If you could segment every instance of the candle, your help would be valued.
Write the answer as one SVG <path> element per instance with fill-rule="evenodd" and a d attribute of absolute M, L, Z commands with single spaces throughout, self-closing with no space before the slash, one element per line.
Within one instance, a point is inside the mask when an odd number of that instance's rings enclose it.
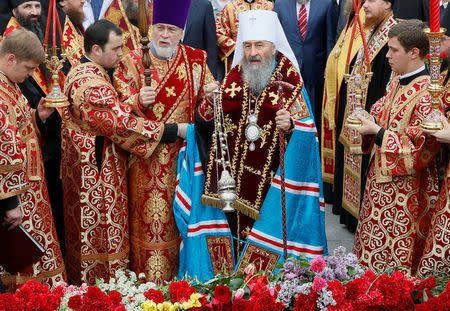
<path fill-rule="evenodd" d="M 48 14 L 46 28 L 45 35 L 44 46 L 47 46 L 48 41 L 48 37 L 50 25 L 51 16 L 52 8 L 52 1 L 54 0 L 50 0 L 50 2 L 48 10 Z"/>
<path fill-rule="evenodd" d="M 52 36 L 53 42 L 52 47 L 56 48 L 56 0 L 53 0 L 52 11 L 53 9 L 52 15 L 53 13 L 52 28 L 52 32 L 53 30 Z"/>
<path fill-rule="evenodd" d="M 438 0 L 430 0 L 430 31 L 433 32 L 439 32 L 440 28 L 440 1 Z"/>

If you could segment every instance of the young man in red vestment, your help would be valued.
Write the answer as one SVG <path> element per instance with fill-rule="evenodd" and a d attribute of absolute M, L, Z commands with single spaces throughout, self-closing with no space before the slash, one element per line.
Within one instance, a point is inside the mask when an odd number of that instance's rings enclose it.
<path fill-rule="evenodd" d="M 110 74 L 119 61 L 122 54 L 123 39 L 121 30 L 111 22 L 106 20 L 98 20 L 86 30 L 84 46 L 87 53 L 68 74 L 65 85 L 65 92 L 71 104 L 61 110 L 63 122 L 62 133 L 62 171 L 66 233 L 66 263 L 69 280 L 74 283 L 86 282 L 94 285 L 96 278 L 108 279 L 114 276 L 117 269 L 128 269 L 129 255 L 128 205 L 127 172 L 126 162 L 129 152 L 147 159 L 163 136 L 164 128 L 154 122 L 132 115 L 132 107 L 121 102 L 113 86 Z M 141 96 L 140 105 L 148 105 L 148 92 L 137 90 Z"/>
<path fill-rule="evenodd" d="M 432 212 L 437 199 L 438 191 L 437 171 L 434 156 L 439 148 L 439 144 L 420 129 L 421 122 L 431 112 L 430 96 L 427 92 L 429 77 L 424 65 L 424 60 L 429 48 L 428 38 L 423 31 L 423 22 L 412 20 L 399 23 L 390 29 L 387 57 L 395 75 L 387 87 L 386 95 L 373 105 L 371 110 L 372 120 L 360 118 L 363 124 L 358 130 L 363 136 L 362 150 L 374 153 L 371 161 L 355 239 L 354 249 L 361 264 L 375 270 L 382 271 L 389 267 L 406 266 L 409 273 L 415 274 L 428 231 Z"/>
<path fill-rule="evenodd" d="M 207 57 L 206 52 L 180 44 L 189 8 L 190 1 L 182 0 L 153 0 L 153 15 L 152 38 L 150 49 L 152 79 L 151 86 L 143 87 L 150 91 L 151 108 L 139 103 L 137 90 L 141 89 L 143 68 L 141 60 L 142 50 L 136 49 L 123 58 L 115 72 L 115 85 L 121 99 L 133 107 L 135 113 L 158 124 L 158 129 L 164 127 L 164 132 L 150 158 L 132 157 L 129 161 L 129 173 L 131 252 L 131 268 L 137 273 L 144 272 L 149 280 L 159 284 L 172 279 L 177 274 L 180 237 L 175 221 L 172 208 L 176 179 L 177 160 L 182 141 L 186 134 L 187 123 L 193 123 L 195 110 L 199 102 L 217 86 L 212 75 L 207 66 Z"/>
<path fill-rule="evenodd" d="M 0 206 L 7 210 L 6 215 L 1 222 L 3 226 L 11 227 L 19 224 L 22 218 L 24 228 L 46 249 L 43 256 L 29 268 L 14 275 L 10 275 L 0 267 L 0 275 L 7 288 L 12 290 L 31 279 L 53 286 L 60 281 L 64 281 L 64 265 L 56 233 L 45 181 L 44 168 L 38 141 L 39 131 L 37 127 L 36 119 L 45 120 L 54 110 L 39 105 L 37 110 L 31 109 L 26 99 L 22 94 L 17 84 L 24 81 L 28 77 L 32 75 L 35 69 L 45 58 L 43 47 L 36 35 L 29 31 L 21 29 L 12 33 L 2 40 L 0 47 L 0 126 L 1 130 L 0 135 L 0 178 L 1 182 L 0 191 Z"/>

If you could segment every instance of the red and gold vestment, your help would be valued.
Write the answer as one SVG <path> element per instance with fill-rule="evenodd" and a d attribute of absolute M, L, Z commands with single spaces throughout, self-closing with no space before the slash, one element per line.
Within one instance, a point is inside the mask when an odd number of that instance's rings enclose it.
<path fill-rule="evenodd" d="M 436 164 L 433 159 L 440 146 L 434 139 L 422 132 L 420 125 L 422 121 L 431 111 L 430 96 L 427 92 L 430 77 L 422 75 L 417 77 L 407 85 L 401 85 L 398 77 L 394 77 L 387 87 L 386 95 L 373 105 L 371 113 L 385 132 L 380 146 L 374 144 L 374 136 L 363 136 L 362 150 L 369 153 L 372 148 L 373 158 L 370 166 L 355 239 L 354 251 L 357 255 L 361 264 L 373 270 L 383 271 L 389 267 L 406 266 L 411 274 L 415 275 L 428 232 L 432 213 L 438 196 L 438 182 Z"/>
<path fill-rule="evenodd" d="M 361 204 L 362 191 L 361 186 L 364 176 L 363 168 L 367 169 L 363 163 L 361 145 L 361 136 L 356 129 L 351 129 L 344 125 L 342 128 L 339 140 L 344 145 L 344 163 L 343 180 L 342 207 L 353 215 L 357 220 Z M 381 23 L 377 29 L 372 28 L 366 36 L 368 39 L 367 47 L 370 64 L 365 61 L 364 47 L 360 48 L 351 74 L 353 77 L 358 74 L 364 79 L 373 65 L 373 61 L 387 43 L 389 39 L 388 36 L 389 31 L 397 22 L 391 12 Z M 357 105 L 361 105 L 364 110 L 367 105 L 371 105 L 373 102 L 367 103 L 367 86 L 362 92 L 361 104 L 356 102 L 358 102 L 355 98 L 357 91 L 354 83 L 348 83 L 347 90 L 347 103 L 344 116 L 344 122 Z M 378 100 L 383 94 L 381 92 L 378 97 L 372 101 Z M 374 75 L 373 79 L 380 79 Z M 365 109 L 371 110 L 370 106 Z M 382 75 L 387 75 L 383 71 Z M 385 58 L 385 62 L 389 61 Z M 382 90 L 384 93 L 384 85 Z"/>
<path fill-rule="evenodd" d="M 232 58 L 235 47 L 239 24 L 238 15 L 242 12 L 250 10 L 273 10 L 274 3 L 267 0 L 257 0 L 251 4 L 243 0 L 234 0 L 229 2 L 218 15 L 216 21 L 216 30 L 218 49 L 219 57 L 225 64 L 225 73 L 231 70 Z"/>
<path fill-rule="evenodd" d="M 160 143 L 148 159 L 139 156 L 130 158 L 128 174 L 130 202 L 131 268 L 137 273 L 145 272 L 148 280 L 160 284 L 173 278 L 178 273 L 178 260 L 180 237 L 174 218 L 172 208 L 173 199 L 176 182 L 176 170 L 178 154 L 182 141 L 178 138 L 175 143 Z M 194 119 L 194 110 L 203 97 L 203 86 L 215 80 L 206 65 L 207 56 L 205 52 L 179 44 L 177 50 L 176 56 L 170 60 L 162 60 L 151 55 L 153 76 L 152 85 L 157 94 L 152 109 L 144 109 L 137 104 L 138 91 L 141 87 L 141 77 L 143 70 L 141 62 L 142 50 L 136 50 L 124 57 L 115 72 L 115 85 L 123 100 L 131 105 L 137 113 L 162 125 L 166 123 L 192 123 Z"/>
<path fill-rule="evenodd" d="M 352 49 L 350 52 L 350 61 L 353 60 L 362 45 L 362 40 L 359 27 L 356 27 L 354 36 L 352 39 L 352 30 L 355 24 L 355 20 L 351 18 L 348 22 L 346 27 L 342 32 L 328 58 L 325 73 L 325 80 L 322 107 L 323 114 L 321 136 L 321 158 L 322 174 L 323 182 L 334 184 L 336 144 L 337 126 L 339 105 L 344 105 L 347 103 L 340 103 L 339 100 L 342 83 L 345 83 L 344 76 L 346 69 L 346 62 L 349 52 L 351 41 L 352 43 Z M 365 16 L 364 10 L 361 10 L 359 15 L 362 24 L 364 24 Z M 369 31 L 369 27 L 365 27 L 365 34 Z"/>
<path fill-rule="evenodd" d="M 23 226 L 46 250 L 43 256 L 30 267 L 14 275 L 10 275 L 0 267 L 0 274 L 7 289 L 13 290 L 31 279 L 52 286 L 61 281 L 65 281 L 65 268 L 58 241 L 45 180 L 44 167 L 36 131 L 35 110 L 30 108 L 27 101 L 16 84 L 10 82 L 6 76 L 0 73 L 0 164 L 0 199 L 17 196 L 23 215 Z"/>
<path fill-rule="evenodd" d="M 131 114 L 132 108 L 120 101 L 107 73 L 104 68 L 92 62 L 85 62 L 73 67 L 67 76 L 65 91 L 71 105 L 61 109 L 63 123 L 62 130 L 62 152 L 61 171 L 63 183 L 66 233 L 66 262 L 69 279 L 72 283 L 86 282 L 95 285 L 95 278 L 112 278 L 117 270 L 128 268 L 129 247 L 128 200 L 126 164 L 129 151 L 144 158 L 151 155 L 162 134 L 161 126 L 154 122 L 138 118 Z M 99 139 L 103 139 L 103 148 L 101 149 Z"/>
<path fill-rule="evenodd" d="M 426 277 L 435 273 L 435 272 L 450 275 L 450 161 L 448 157 L 448 148 L 446 155 L 447 167 L 438 200 L 431 222 L 431 226 L 428 235 L 423 255 L 422 256 L 417 273 L 421 277 Z M 446 89 L 442 99 L 445 108 L 446 105 L 450 109 L 450 82 L 447 82 Z M 447 117 L 450 118 L 450 111 L 447 113 Z"/>
<path fill-rule="evenodd" d="M 140 47 L 140 40 L 141 38 L 138 27 L 132 24 L 128 18 L 121 0 L 113 0 L 106 12 L 103 18 L 112 22 L 120 28 L 123 32 L 123 41 L 124 43 L 122 48 L 123 54 L 122 58 L 130 52 Z M 149 2 L 148 12 L 147 15 L 149 28 L 148 33 L 148 37 L 151 41 L 152 26 L 153 6 L 151 2 Z"/>

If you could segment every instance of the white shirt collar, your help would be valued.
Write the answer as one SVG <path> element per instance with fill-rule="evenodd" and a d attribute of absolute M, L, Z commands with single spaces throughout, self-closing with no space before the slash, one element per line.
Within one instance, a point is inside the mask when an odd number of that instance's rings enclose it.
<path fill-rule="evenodd" d="M 416 74 L 424 70 L 425 69 L 425 65 L 422 66 L 416 70 L 412 72 L 402 75 L 399 76 L 399 79 L 402 79 L 407 78 Z"/>

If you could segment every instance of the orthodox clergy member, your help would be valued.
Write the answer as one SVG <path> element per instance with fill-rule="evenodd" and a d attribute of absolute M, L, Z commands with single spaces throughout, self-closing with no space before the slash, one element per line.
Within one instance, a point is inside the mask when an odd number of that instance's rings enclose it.
<path fill-rule="evenodd" d="M 153 0 L 153 15 L 152 38 L 150 49 L 152 80 L 151 85 L 143 88 L 150 90 L 152 105 L 146 109 L 137 100 L 138 91 L 142 86 L 142 74 L 144 69 L 141 62 L 142 50 L 135 50 L 122 59 L 114 74 L 116 88 L 122 99 L 130 105 L 137 114 L 164 128 L 164 139 L 159 142 L 149 158 L 133 155 L 129 161 L 129 170 L 128 174 L 130 199 L 131 269 L 137 273 L 145 273 L 148 280 L 160 284 L 173 278 L 177 272 L 180 237 L 173 215 L 172 206 L 176 181 L 177 158 L 182 141 L 176 137 L 185 138 L 187 123 L 193 123 L 195 109 L 200 101 L 217 86 L 206 64 L 207 58 L 206 52 L 180 44 L 189 8 L 190 1 L 180 0 Z"/>
<path fill-rule="evenodd" d="M 424 61 L 429 49 L 428 39 L 423 30 L 423 23 L 417 20 L 403 21 L 391 28 L 389 34 L 388 51 L 387 56 L 393 72 L 397 74 L 387 86 L 386 95 L 373 105 L 371 112 L 374 121 L 359 116 L 363 126 L 358 129 L 363 136 L 362 151 L 374 153 L 370 166 L 355 239 L 354 250 L 361 264 L 373 270 L 382 271 L 389 267 L 405 266 L 411 275 L 415 275 L 428 231 L 431 217 L 438 195 L 438 185 L 436 165 L 433 158 L 440 146 L 434 139 L 422 132 L 420 125 L 431 111 L 430 96 L 427 92 L 429 77 L 425 69 Z"/>
<path fill-rule="evenodd" d="M 41 147 L 44 163 L 45 172 L 48 191 L 58 237 L 63 255 L 65 251 L 64 242 L 64 228 L 63 209 L 62 186 L 60 175 L 61 143 L 60 137 L 61 119 L 56 109 L 53 114 L 45 120 L 45 125 L 39 123 L 39 126 L 45 126 L 46 138 Z M 44 42 L 45 28 L 42 17 L 42 8 L 41 1 L 13 0 L 14 5 L 13 14 L 4 33 L 5 36 L 22 27 L 31 31 L 36 34 L 42 43 Z M 23 82 L 18 84 L 21 91 L 27 99 L 29 104 L 32 108 L 36 108 L 41 100 L 49 94 L 52 84 L 51 73 L 43 62 L 35 70 L 32 76 L 26 78 Z M 60 73 L 62 87 L 64 80 L 64 75 Z"/>
<path fill-rule="evenodd" d="M 124 44 L 122 49 L 123 53 L 123 57 L 140 46 L 140 40 L 141 38 L 138 27 L 138 15 L 139 9 L 137 0 L 107 0 L 111 1 L 105 12 L 103 18 L 109 20 L 118 26 L 123 32 Z M 147 16 L 149 28 L 148 37 L 151 38 L 151 26 L 152 22 L 151 20 L 153 7 L 151 1 L 148 0 Z M 104 5 L 108 1 L 103 1 Z M 86 24 L 87 19 L 85 21 Z"/>
<path fill-rule="evenodd" d="M 356 228 L 356 224 L 366 183 L 366 175 L 370 154 L 362 156 L 361 143 L 361 137 L 356 130 L 345 126 L 346 119 L 358 106 L 369 112 L 374 103 L 383 96 L 391 74 L 391 69 L 386 54 L 388 50 L 388 32 L 397 23 L 392 13 L 392 6 L 393 0 L 374 0 L 365 2 L 363 6 L 365 14 L 365 27 L 371 28 L 366 35 L 367 57 L 363 46 L 359 50 L 347 84 L 347 103 L 343 119 L 343 124 L 338 143 L 344 145 L 344 153 L 337 156 L 344 158 L 339 163 L 343 163 L 343 176 L 337 173 L 335 181 L 335 191 L 342 186 L 342 192 L 336 191 L 334 203 L 335 208 L 342 208 L 346 211 L 341 211 L 341 216 L 347 216 L 346 224 L 353 232 Z M 361 100 L 356 99 L 356 95 L 362 91 Z M 359 79 L 367 81 L 368 85 L 359 83 Z"/>
<path fill-rule="evenodd" d="M 22 94 L 17 84 L 33 74 L 36 67 L 45 60 L 45 54 L 41 43 L 35 34 L 27 30 L 20 29 L 5 37 L 0 46 L 0 126 L 1 130 L 0 135 L 0 159 L 1 163 L 0 178 L 2 185 L 0 189 L 0 204 L 10 210 L 1 222 L 9 226 L 18 224 L 21 212 L 24 227 L 46 250 L 43 256 L 29 268 L 14 275 L 10 275 L 0 267 L 0 275 L 5 286 L 11 290 L 31 279 L 52 286 L 61 281 L 65 281 L 65 272 L 63 260 L 58 242 L 45 181 L 44 168 L 38 141 L 39 132 L 37 128 L 36 119 L 45 120 L 54 110 L 39 105 L 37 110 L 31 109 L 26 99 Z M 9 215 L 14 211 L 16 215 Z"/>
<path fill-rule="evenodd" d="M 225 74 L 230 71 L 234 53 L 239 25 L 239 21 L 238 17 L 239 13 L 250 10 L 273 10 L 274 3 L 267 0 L 233 0 L 227 4 L 218 15 L 216 22 L 216 29 L 218 49 L 220 60 L 224 62 L 225 66 Z"/>
<path fill-rule="evenodd" d="M 294 177 L 287 177 L 286 191 L 292 194 L 305 194 L 303 186 L 310 185 L 314 198 L 310 196 L 301 208 L 315 210 L 303 218 L 292 217 L 287 219 L 301 219 L 305 221 L 314 218 L 320 222 L 319 201 L 323 199 L 320 194 L 319 186 L 321 182 L 319 169 L 318 142 L 315 137 L 316 131 L 310 110 L 302 94 L 303 82 L 298 70 L 298 63 L 285 36 L 275 12 L 264 10 L 253 10 L 240 13 L 241 24 L 238 34 L 232 70 L 228 73 L 220 87 L 232 174 L 236 183 L 237 200 L 233 205 L 236 211 L 227 215 L 231 231 L 240 241 L 249 238 L 256 232 L 251 231 L 256 219 L 262 223 L 271 219 L 280 219 L 279 226 L 271 228 L 270 232 L 259 227 L 259 233 L 264 231 L 272 237 L 282 230 L 281 219 L 281 200 L 271 202 L 272 212 L 260 215 L 264 202 L 268 202 L 267 196 L 269 189 L 280 185 L 280 177 L 276 172 L 280 162 L 279 143 L 279 132 L 283 131 L 288 140 L 294 128 L 299 129 L 299 137 L 310 135 L 302 132 L 302 126 L 308 127 L 309 133 L 313 133 L 312 138 L 307 144 L 308 151 L 304 150 L 307 155 L 301 155 L 301 143 L 289 144 L 288 149 L 293 149 L 296 159 L 308 163 L 310 171 L 293 166 L 286 166 L 285 173 L 294 175 L 294 171 L 302 171 L 304 180 L 299 180 Z M 222 172 L 216 169 L 216 155 L 214 142 L 210 149 L 205 175 L 205 184 L 202 204 L 220 208 L 222 204 L 218 194 L 218 181 Z M 208 108 L 201 107 L 200 114 L 204 121 L 212 120 L 213 106 L 204 101 Z M 327 251 L 319 237 L 324 237 L 324 232 L 313 230 L 320 243 L 315 245 L 322 255 Z M 289 221 L 287 225 L 288 230 L 298 230 L 297 224 Z M 283 88 L 283 94 L 277 92 L 280 84 L 289 87 Z M 297 192 L 290 188 L 298 186 Z M 237 246 L 238 254 L 243 249 Z M 311 244 L 304 240 L 302 244 Z"/>
<path fill-rule="evenodd" d="M 328 58 L 325 71 L 325 80 L 322 107 L 321 155 L 322 167 L 322 175 L 324 183 L 325 197 L 326 202 L 333 203 L 338 199 L 341 200 L 342 196 L 343 147 L 343 146 L 338 140 L 343 124 L 343 117 L 347 101 L 347 85 L 344 79 L 344 74 L 349 74 L 351 69 L 355 62 L 355 58 L 357 53 L 362 46 L 362 37 L 356 21 L 352 0 L 347 0 L 346 10 L 349 10 L 349 16 L 346 24 Z M 343 215 L 341 205 L 342 204 L 338 203 L 333 206 L 333 214 L 341 214 L 341 223 L 347 223 L 347 215 Z M 361 10 L 359 16 L 362 25 L 365 26 L 365 11 Z M 333 187 L 337 197 L 333 199 L 333 193 L 331 185 Z M 366 35 L 370 27 L 364 27 L 364 32 Z M 339 182 L 334 185 L 335 175 Z M 346 69 L 347 59 L 349 62 L 349 69 Z M 353 28 L 355 28 L 355 32 L 353 36 Z"/>
<path fill-rule="evenodd" d="M 122 55 L 121 49 L 123 44 L 122 31 L 108 20 L 99 20 L 89 27 L 85 35 L 84 46 L 87 54 L 68 74 L 65 85 L 65 92 L 71 105 L 62 109 L 63 124 L 62 129 L 62 172 L 66 234 L 66 263 L 70 282 L 77 284 L 84 282 L 95 285 L 95 279 L 112 277 L 118 269 L 128 269 L 129 255 L 128 202 L 126 163 L 128 151 L 147 159 L 164 136 L 165 128 L 161 124 L 131 115 L 132 107 L 121 103 L 112 84 L 110 75 Z M 138 103 L 145 107 L 151 94 L 138 90 Z"/>
<path fill-rule="evenodd" d="M 450 275 L 450 246 L 448 242 L 450 238 L 449 224 L 450 218 L 450 162 L 448 156 L 448 148 L 447 150 L 447 162 L 446 171 L 435 210 L 432 217 L 430 228 L 426 242 L 424 253 L 422 256 L 417 273 L 421 277 L 426 277 L 435 274 Z M 450 125 L 447 118 L 442 117 L 441 121 L 445 124 L 443 129 L 432 134 L 440 143 L 450 144 Z M 446 101 L 447 107 L 450 107 L 450 103 Z M 450 117 L 450 112 L 446 114 Z"/>
<path fill-rule="evenodd" d="M 450 128 L 449 121 L 442 115 L 443 129 L 431 135 L 441 142 L 443 146 L 441 151 L 443 155 L 441 167 L 447 167 L 442 183 L 438 201 L 432 218 L 430 230 L 427 239 L 425 248 L 419 266 L 417 274 L 421 277 L 426 277 L 430 275 L 438 273 L 450 275 L 450 246 L 448 242 L 450 239 L 449 223 L 450 219 L 450 163 L 449 159 L 450 135 Z M 450 120 L 450 76 L 447 68 L 442 68 L 444 79 L 443 84 L 445 88 L 442 97 L 442 102 L 446 115 Z M 441 39 L 441 52 L 448 54 L 450 53 L 450 15 L 445 14 L 440 26 L 448 29 Z M 448 66 L 450 60 L 448 57 L 444 63 Z"/>

